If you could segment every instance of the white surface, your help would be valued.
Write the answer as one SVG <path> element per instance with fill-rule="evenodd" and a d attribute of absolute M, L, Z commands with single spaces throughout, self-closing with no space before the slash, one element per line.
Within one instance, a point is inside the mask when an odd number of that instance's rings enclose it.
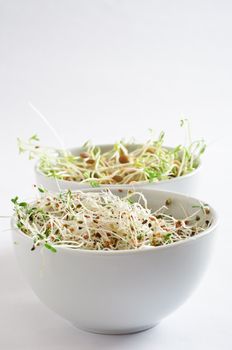
<path fill-rule="evenodd" d="M 177 125 L 180 114 L 185 113 L 192 120 L 192 130 L 195 137 L 204 136 L 209 143 L 199 194 L 219 209 L 221 216 L 220 236 L 212 264 L 200 288 L 186 304 L 156 328 L 140 334 L 118 337 L 102 336 L 85 333 L 74 328 L 44 307 L 33 294 L 21 276 L 14 257 L 9 232 L 0 232 L 0 350 L 43 349 L 134 349 L 173 349 L 232 349 L 231 322 L 232 294 L 231 275 L 232 271 L 231 250 L 232 239 L 231 230 L 231 162 L 232 62 L 231 35 L 232 27 L 231 16 L 232 6 L 230 1 L 112 1 L 107 0 L 87 1 L 23 1 L 0 1 L 0 119 L 1 198 L 0 209 L 2 215 L 11 213 L 10 198 L 16 194 L 27 197 L 32 195 L 33 166 L 26 158 L 17 156 L 15 140 L 17 136 L 26 137 L 35 132 L 39 134 L 43 143 L 57 147 L 56 140 L 26 103 L 29 99 L 45 114 L 56 128 L 67 146 L 77 146 L 90 137 L 95 142 L 103 143 L 111 142 L 123 136 L 135 136 L 139 141 L 145 139 L 148 127 L 167 130 L 167 144 L 179 143 L 182 134 Z M 1 230 L 8 229 L 8 220 L 1 220 Z"/>

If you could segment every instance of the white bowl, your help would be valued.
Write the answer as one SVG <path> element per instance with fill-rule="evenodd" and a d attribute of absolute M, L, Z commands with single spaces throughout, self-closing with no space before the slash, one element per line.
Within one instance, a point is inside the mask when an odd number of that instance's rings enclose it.
<path fill-rule="evenodd" d="M 122 187 L 128 188 L 128 186 L 131 187 L 136 188 L 140 186 L 158 189 L 183 193 L 193 195 L 196 191 L 198 183 L 199 171 L 201 167 L 201 163 L 197 168 L 189 174 L 167 180 L 163 180 L 158 182 L 139 182 L 131 184 L 120 185 Z M 59 180 L 44 175 L 38 167 L 38 162 L 35 167 L 35 171 L 36 179 L 37 184 L 43 186 L 50 191 L 55 192 L 61 190 L 69 189 L 74 190 L 81 190 L 92 187 L 87 183 L 83 183 L 75 181 Z M 97 147 L 100 147 L 103 152 L 108 151 L 113 148 L 113 144 L 106 145 L 97 145 Z M 72 148 L 68 150 L 74 155 L 78 155 L 84 150 L 81 148 Z M 102 185 L 101 187 L 106 187 L 111 189 L 119 185 Z M 135 144 L 128 147 L 132 150 L 138 145 Z M 169 146 L 165 148 L 171 149 Z"/>
<path fill-rule="evenodd" d="M 35 293 L 44 304 L 77 327 L 97 333 L 119 334 L 140 331 L 154 326 L 180 306 L 192 293 L 198 285 L 208 264 L 215 236 L 215 230 L 218 222 L 216 212 L 211 208 L 209 216 L 212 221 L 212 226 L 202 233 L 192 238 L 169 245 L 138 250 L 116 251 L 97 251 L 75 250 L 65 247 L 57 247 L 57 252 L 53 253 L 45 248 L 41 248 L 31 251 L 32 239 L 15 227 L 14 218 L 12 222 L 12 229 L 15 251 L 22 270 Z M 190 214 L 197 210 L 191 206 L 199 204 L 198 200 L 180 194 L 155 190 L 138 188 L 146 196 L 149 206 L 153 209 L 159 208 L 167 198 L 172 198 L 170 212 L 176 217 L 183 218 L 183 207 Z M 114 189 L 112 193 L 124 194 L 118 192 L 119 187 Z"/>

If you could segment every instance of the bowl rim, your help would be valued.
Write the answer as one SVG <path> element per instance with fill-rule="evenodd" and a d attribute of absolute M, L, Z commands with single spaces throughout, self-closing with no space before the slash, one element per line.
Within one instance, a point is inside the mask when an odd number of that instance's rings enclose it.
<path fill-rule="evenodd" d="M 74 249 L 70 248 L 66 246 L 55 246 L 57 251 L 65 251 L 71 254 L 86 254 L 104 256 L 111 256 L 113 255 L 118 256 L 128 254 L 139 254 L 149 252 L 161 251 L 165 249 L 176 249 L 174 248 L 186 245 L 191 244 L 197 240 L 201 239 L 213 232 L 218 227 L 219 221 L 218 214 L 216 210 L 210 205 L 209 206 L 213 218 L 212 225 L 204 231 L 197 235 L 183 240 L 165 245 L 159 246 L 147 246 L 143 248 L 139 249 L 115 250 L 96 250 Z M 167 194 L 167 198 L 171 196 L 175 196 L 175 198 L 186 198 L 192 201 L 198 201 L 203 203 L 207 203 L 206 201 L 200 200 L 194 197 L 190 196 L 177 192 L 162 190 L 153 188 L 149 189 L 141 186 L 140 190 L 162 193 Z M 16 225 L 15 213 L 11 218 L 11 228 L 19 233 L 25 239 L 32 241 L 32 238 L 21 231 Z M 84 188 L 83 192 L 91 191 L 92 192 L 98 192 L 99 188 Z M 121 189 L 126 190 L 120 186 L 118 186 L 113 189 L 117 191 Z M 76 192 L 81 190 L 74 190 L 71 192 Z M 105 190 L 105 187 L 99 190 Z M 138 189 L 135 190 L 138 191 Z"/>
<path fill-rule="evenodd" d="M 155 182 L 143 181 L 139 181 L 132 184 L 100 184 L 99 188 L 100 187 L 104 187 L 114 188 L 119 185 L 123 187 L 140 186 L 144 185 L 165 184 L 172 182 L 182 181 L 182 179 L 185 179 L 195 175 L 200 171 L 202 167 L 202 163 L 201 159 L 199 159 L 199 163 L 197 167 L 189 173 L 181 176 L 175 177 L 170 179 L 162 180 Z M 66 185 L 68 189 L 68 183 L 72 186 L 79 185 L 77 186 L 84 187 L 91 187 L 87 182 L 83 183 L 82 182 L 65 180 L 61 179 L 57 179 L 52 177 L 50 177 L 43 173 L 39 168 L 39 161 L 40 163 L 39 159 L 35 164 L 34 169 L 35 172 L 46 179 Z M 104 148 L 111 148 L 115 145 L 113 144 L 96 144 L 96 147 Z M 72 147 L 65 149 L 71 152 L 76 152 L 82 149 L 81 145 L 80 147 Z M 132 144 L 125 144 L 127 145 L 136 146 L 140 146 L 143 144 L 139 143 L 134 143 Z M 174 147 L 166 146 L 163 147 L 169 149 L 174 149 Z M 59 148 L 55 150 L 59 151 Z"/>

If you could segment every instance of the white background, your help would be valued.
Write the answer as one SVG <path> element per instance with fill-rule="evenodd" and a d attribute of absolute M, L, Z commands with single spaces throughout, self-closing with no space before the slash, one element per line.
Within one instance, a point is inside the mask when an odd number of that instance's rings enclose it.
<path fill-rule="evenodd" d="M 75 349 L 128 349 L 160 349 L 181 349 L 228 350 L 232 348 L 232 313 L 231 208 L 232 197 L 231 184 L 231 172 L 232 61 L 231 35 L 232 31 L 232 2 L 223 0 L 167 1 L 112 0 L 14 1 L 0 0 L 0 170 L 0 215 L 11 215 L 10 198 L 16 195 L 27 197 L 33 194 L 32 186 L 34 182 L 33 163 L 17 153 L 16 136 L 26 138 L 36 132 L 44 145 L 59 146 L 53 135 L 28 105 L 29 100 L 43 113 L 56 129 L 67 147 L 79 145 L 89 138 L 96 143 L 113 142 L 123 137 L 144 140 L 148 137 L 148 128 L 153 128 L 158 132 L 163 129 L 167 132 L 167 144 L 178 144 L 185 141 L 178 124 L 181 115 L 189 117 L 192 127 L 192 133 L 195 138 L 204 137 L 208 144 L 202 175 L 202 180 L 196 195 L 208 201 L 218 209 L 221 219 L 219 240 L 210 267 L 200 287 L 188 302 L 154 329 L 138 334 L 126 336 L 100 336 L 79 331 L 44 307 L 34 295 L 20 273 L 13 252 L 8 219 L 1 219 L 0 250 L 0 350 Z"/>

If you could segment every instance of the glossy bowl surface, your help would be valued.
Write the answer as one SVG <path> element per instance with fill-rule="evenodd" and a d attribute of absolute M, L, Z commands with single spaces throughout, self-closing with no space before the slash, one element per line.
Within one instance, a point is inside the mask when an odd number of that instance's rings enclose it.
<path fill-rule="evenodd" d="M 198 285 L 204 273 L 209 261 L 215 237 L 217 222 L 217 215 L 211 207 L 209 218 L 212 222 L 211 227 L 199 235 L 184 241 L 164 246 L 154 247 L 138 250 L 116 251 L 97 251 L 75 250 L 65 247 L 57 247 L 57 252 L 53 253 L 45 248 L 41 248 L 31 251 L 32 239 L 16 228 L 14 218 L 12 220 L 12 232 L 15 250 L 19 264 L 30 285 L 35 293 L 44 304 L 77 327 L 87 330 L 100 333 L 117 334 L 134 332 L 146 329 L 155 325 L 186 301 Z M 199 200 L 180 194 L 156 190 L 153 188 L 138 188 L 146 197 L 150 208 L 157 209 L 163 204 L 167 198 L 172 198 L 170 213 L 179 218 L 183 218 L 183 206 L 188 214 L 195 212 L 194 206 L 199 204 Z M 120 186 L 111 190 L 120 196 L 125 193 L 117 191 L 122 188 Z M 99 191 L 99 189 L 91 189 L 91 191 Z"/>

